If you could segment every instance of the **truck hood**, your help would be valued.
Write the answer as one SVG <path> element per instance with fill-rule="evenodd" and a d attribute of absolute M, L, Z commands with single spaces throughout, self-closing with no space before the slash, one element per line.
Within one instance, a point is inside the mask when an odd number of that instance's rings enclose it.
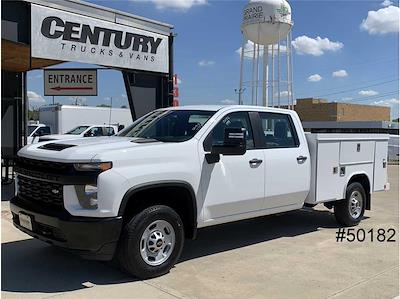
<path fill-rule="evenodd" d="M 18 152 L 18 156 L 27 158 L 51 161 L 60 162 L 84 162 L 91 161 L 96 155 L 112 151 L 124 150 L 136 147 L 146 147 L 158 145 L 162 145 L 165 143 L 153 140 L 146 140 L 128 137 L 90 137 L 75 139 L 42 142 L 26 146 Z"/>

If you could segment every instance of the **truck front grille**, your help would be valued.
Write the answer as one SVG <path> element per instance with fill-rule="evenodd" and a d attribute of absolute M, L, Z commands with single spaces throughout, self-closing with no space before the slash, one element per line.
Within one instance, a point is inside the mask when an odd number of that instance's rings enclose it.
<path fill-rule="evenodd" d="M 55 173 L 59 174 L 66 173 L 70 173 L 73 169 L 73 165 L 71 164 L 50 161 L 38 160 L 31 159 L 19 157 L 17 160 L 17 167 L 20 168 L 36 171 L 39 171 L 47 173 Z"/>
<path fill-rule="evenodd" d="M 43 181 L 18 175 L 18 195 L 23 199 L 30 202 L 40 205 L 44 207 L 59 208 L 63 208 L 63 187 L 61 184 Z"/>

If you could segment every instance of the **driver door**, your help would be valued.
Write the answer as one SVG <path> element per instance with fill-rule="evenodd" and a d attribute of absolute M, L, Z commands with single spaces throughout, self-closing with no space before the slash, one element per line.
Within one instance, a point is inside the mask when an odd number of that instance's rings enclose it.
<path fill-rule="evenodd" d="M 232 215 L 238 219 L 247 217 L 243 214 L 259 210 L 262 208 L 264 197 L 264 187 L 265 167 L 263 150 L 255 149 L 253 130 L 248 113 L 240 111 L 227 114 L 222 118 L 207 136 L 203 143 L 199 144 L 200 159 L 202 163 L 200 186 L 203 194 L 203 215 L 204 221 L 215 222 L 222 222 L 229 221 Z M 229 127 L 234 128 L 240 127 L 246 129 L 246 153 L 242 155 L 229 156 L 225 155 L 220 155 L 220 161 L 209 165 L 205 159 L 205 154 L 210 152 L 212 144 L 222 144 L 224 137 L 224 129 Z"/>

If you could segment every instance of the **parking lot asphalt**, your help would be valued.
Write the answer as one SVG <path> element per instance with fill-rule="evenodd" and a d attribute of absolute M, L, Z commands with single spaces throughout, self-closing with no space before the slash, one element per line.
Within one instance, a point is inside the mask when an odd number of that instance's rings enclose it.
<path fill-rule="evenodd" d="M 315 211 L 308 209 L 208 228 L 199 231 L 198 240 L 186 242 L 181 259 L 168 275 L 145 281 L 139 281 L 127 276 L 106 263 L 87 261 L 31 238 L 13 227 L 8 202 L 2 202 L 1 288 L 3 298 L 213 298 L 396 298 L 399 294 L 399 166 L 389 166 L 390 192 L 374 193 L 372 200 L 372 210 L 365 213 L 365 218 L 356 229 L 373 230 L 376 234 L 378 229 L 395 229 L 395 242 L 378 242 L 375 235 L 374 241 L 367 239 L 363 242 L 336 242 L 337 224 L 332 214 L 325 207 L 317 207 Z"/>

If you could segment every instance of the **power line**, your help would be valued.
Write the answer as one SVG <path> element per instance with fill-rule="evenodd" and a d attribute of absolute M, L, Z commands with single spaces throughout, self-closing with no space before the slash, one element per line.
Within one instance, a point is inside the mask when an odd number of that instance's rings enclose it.
<path fill-rule="evenodd" d="M 358 102 L 373 101 L 377 99 L 383 98 L 389 96 L 399 94 L 399 93 L 398 89 L 397 91 L 388 92 L 384 94 L 382 94 L 378 96 L 369 97 L 365 98 L 356 98 L 349 101 L 350 102 Z M 343 102 L 341 103 L 345 103 L 347 102 Z"/>
<path fill-rule="evenodd" d="M 379 83 L 362 86 L 355 88 L 344 90 L 337 92 L 325 94 L 314 96 L 317 97 L 324 97 L 328 96 L 333 95 L 344 93 L 357 90 L 361 88 L 367 88 L 382 85 L 393 82 L 397 81 L 398 82 L 400 80 L 396 79 L 395 80 L 391 80 L 382 82 Z"/>
<path fill-rule="evenodd" d="M 323 88 L 325 89 L 314 91 L 317 92 L 334 91 L 338 90 L 342 90 L 342 88 L 353 87 L 351 86 L 373 82 L 380 81 L 384 79 L 397 79 L 398 81 L 398 74 L 394 74 L 394 75 L 383 77 L 378 78 L 380 79 L 367 80 L 361 81 L 351 84 L 345 85 L 340 87 L 328 88 Z M 300 93 L 300 96 L 298 97 L 308 96 L 304 93 Z M 361 88 L 363 87 L 358 87 Z"/>

